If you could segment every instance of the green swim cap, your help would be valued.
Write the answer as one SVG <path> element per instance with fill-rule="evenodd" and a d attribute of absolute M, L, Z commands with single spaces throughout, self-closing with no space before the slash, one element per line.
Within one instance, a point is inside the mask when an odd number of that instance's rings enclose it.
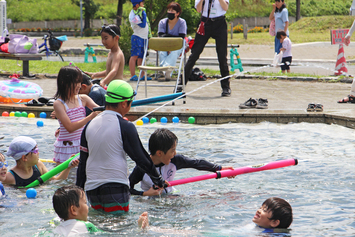
<path fill-rule="evenodd" d="M 106 102 L 111 103 L 117 103 L 122 102 L 126 100 L 131 101 L 136 94 L 135 92 L 130 85 L 126 82 L 122 80 L 114 80 L 109 83 L 109 84 L 107 88 L 107 93 L 105 97 Z"/>

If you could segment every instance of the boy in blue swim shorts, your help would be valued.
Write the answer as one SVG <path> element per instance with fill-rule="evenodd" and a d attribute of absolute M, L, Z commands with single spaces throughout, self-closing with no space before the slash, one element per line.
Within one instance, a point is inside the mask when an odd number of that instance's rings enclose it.
<path fill-rule="evenodd" d="M 135 70 L 136 64 L 141 65 L 143 58 L 145 46 L 148 42 L 149 28 L 149 23 L 144 6 L 144 0 L 131 0 L 133 7 L 129 15 L 129 19 L 131 26 L 133 30 L 133 34 L 131 37 L 131 56 L 129 61 L 129 65 L 131 76 L 130 81 L 137 81 L 138 79 L 137 75 L 135 74 Z M 144 73 L 142 73 L 140 80 L 143 80 Z M 151 77 L 146 79 L 151 80 Z"/>

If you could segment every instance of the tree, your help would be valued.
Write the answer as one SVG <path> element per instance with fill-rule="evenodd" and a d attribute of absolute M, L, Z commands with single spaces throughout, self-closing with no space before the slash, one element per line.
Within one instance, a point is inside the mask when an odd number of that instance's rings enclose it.
<path fill-rule="evenodd" d="M 123 8 L 123 4 L 127 1 L 125 0 L 118 0 L 118 4 L 116 18 L 116 25 L 119 26 L 122 24 L 122 18 Z"/>
<path fill-rule="evenodd" d="M 93 19 L 95 14 L 99 9 L 100 4 L 95 4 L 93 0 L 83 0 L 82 4 L 83 8 L 84 16 L 84 29 L 90 28 L 90 20 Z M 80 6 L 80 0 L 72 0 L 72 3 L 77 4 L 75 5 Z"/>
<path fill-rule="evenodd" d="M 300 20 L 301 16 L 300 13 L 301 9 L 300 8 L 300 4 L 301 0 L 296 0 L 296 21 Z"/>

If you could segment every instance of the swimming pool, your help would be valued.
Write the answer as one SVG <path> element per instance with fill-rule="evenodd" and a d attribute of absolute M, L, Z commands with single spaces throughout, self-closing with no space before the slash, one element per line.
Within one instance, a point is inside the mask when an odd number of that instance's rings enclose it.
<path fill-rule="evenodd" d="M 297 158 L 300 163 L 296 166 L 238 176 L 234 179 L 209 180 L 177 186 L 179 196 L 173 195 L 161 198 L 149 199 L 145 197 L 132 196 L 130 203 L 130 213 L 123 216 L 114 216 L 90 210 L 89 220 L 102 229 L 110 232 L 102 235 L 141 236 L 142 232 L 137 228 L 136 221 L 140 213 L 148 210 L 151 228 L 143 235 L 158 236 L 268 236 L 255 228 L 251 220 L 257 209 L 265 199 L 275 196 L 287 199 L 293 208 L 294 219 L 289 236 L 355 236 L 354 202 L 355 190 L 354 174 L 355 136 L 354 130 L 335 125 L 301 123 L 297 124 L 284 124 L 262 123 L 259 124 L 233 124 L 201 126 L 185 124 L 168 124 L 164 126 L 176 133 L 179 139 L 177 151 L 192 158 L 205 159 L 226 166 L 240 167 L 265 163 L 282 159 Z M 65 181 L 55 182 L 36 188 L 38 194 L 37 199 L 27 199 L 24 191 L 6 187 L 8 198 L 0 200 L 0 204 L 8 207 L 0 209 L 1 236 L 16 236 L 32 235 L 43 230 L 50 230 L 54 227 L 48 222 L 57 216 L 53 211 L 51 200 L 54 190 L 60 186 L 74 182 L 74 173 L 69 180 Z M 44 127 L 36 128 L 36 119 L 20 118 L 0 118 L 0 134 L 5 137 L 0 148 L 3 152 L 16 135 L 31 135 L 39 144 L 40 158 L 51 159 L 53 152 L 54 132 L 58 125 L 56 120 L 44 120 Z M 163 126 L 156 123 L 137 127 L 143 144 L 147 147 L 149 135 L 157 128 Z M 177 171 L 176 179 L 205 174 L 205 173 L 190 169 Z M 134 163 L 129 160 L 129 168 L 133 169 Z M 11 167 L 15 160 L 9 159 Z"/>

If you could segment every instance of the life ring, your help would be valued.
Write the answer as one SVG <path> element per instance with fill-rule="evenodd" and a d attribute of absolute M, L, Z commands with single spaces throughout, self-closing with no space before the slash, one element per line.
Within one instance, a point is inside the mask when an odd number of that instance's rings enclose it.
<path fill-rule="evenodd" d="M 10 80 L 0 81 L 0 103 L 23 103 L 39 97 L 43 94 L 43 91 L 41 87 L 35 83 L 20 80 L 15 77 L 14 77 Z"/>

